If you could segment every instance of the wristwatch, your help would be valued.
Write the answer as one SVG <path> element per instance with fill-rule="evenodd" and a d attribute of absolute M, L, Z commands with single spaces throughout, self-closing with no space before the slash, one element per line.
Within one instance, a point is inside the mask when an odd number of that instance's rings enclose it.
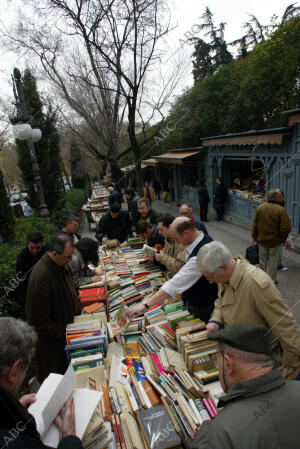
<path fill-rule="evenodd" d="M 150 308 L 148 304 L 146 303 L 144 303 L 145 308 L 148 310 Z"/>

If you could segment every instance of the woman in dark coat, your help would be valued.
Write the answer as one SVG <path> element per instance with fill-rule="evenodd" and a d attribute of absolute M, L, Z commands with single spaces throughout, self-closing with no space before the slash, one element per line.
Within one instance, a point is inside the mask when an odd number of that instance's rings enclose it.
<path fill-rule="evenodd" d="M 203 180 L 198 188 L 198 196 L 200 207 L 200 220 L 204 222 L 208 222 L 207 217 L 208 204 L 210 200 L 209 194 L 206 185 L 204 181 Z"/>

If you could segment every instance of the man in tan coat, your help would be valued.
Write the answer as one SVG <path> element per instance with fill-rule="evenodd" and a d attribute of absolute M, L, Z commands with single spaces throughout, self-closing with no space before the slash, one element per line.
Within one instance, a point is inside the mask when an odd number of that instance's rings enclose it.
<path fill-rule="evenodd" d="M 197 265 L 202 274 L 207 278 L 210 283 L 218 283 L 218 297 L 216 301 L 214 310 L 207 324 L 208 335 L 220 328 L 239 323 L 246 323 L 261 324 L 270 330 L 271 338 L 280 343 L 282 353 L 281 362 L 282 369 L 287 368 L 289 378 L 297 377 L 300 367 L 300 331 L 292 314 L 273 282 L 265 272 L 249 263 L 241 256 L 233 257 L 227 248 L 220 242 L 214 241 L 204 246 L 200 250 L 197 257 Z"/>
<path fill-rule="evenodd" d="M 260 205 L 256 211 L 253 223 L 252 234 L 253 240 L 259 243 L 259 265 L 261 269 L 268 273 L 275 283 L 277 283 L 277 268 L 280 262 L 282 253 L 283 245 L 291 229 L 291 223 L 288 215 L 284 207 L 284 202 L 283 193 L 278 189 L 271 189 L 268 193 L 268 202 Z"/>
<path fill-rule="evenodd" d="M 164 236 L 165 242 L 164 249 L 160 253 L 155 255 L 155 259 L 166 267 L 166 271 L 164 273 L 166 279 L 169 279 L 181 269 L 185 262 L 185 248 L 182 244 L 177 242 L 173 239 L 171 235 L 170 226 L 173 222 L 175 218 L 173 215 L 167 213 L 159 217 L 158 222 L 158 227 L 160 234 Z"/>

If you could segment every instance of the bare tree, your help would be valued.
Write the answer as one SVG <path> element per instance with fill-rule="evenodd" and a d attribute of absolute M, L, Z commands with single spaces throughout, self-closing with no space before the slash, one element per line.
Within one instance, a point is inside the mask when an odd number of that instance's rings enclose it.
<path fill-rule="evenodd" d="M 157 44 L 170 30 L 170 16 L 164 0 L 75 0 L 44 0 L 37 3 L 32 1 L 36 16 L 21 16 L 19 27 L 11 32 L 2 23 L 2 35 L 8 39 L 15 50 L 25 49 L 39 58 L 44 74 L 58 93 L 87 125 L 93 138 L 86 142 L 88 150 L 96 157 L 107 161 L 116 168 L 118 158 L 133 150 L 136 164 L 138 185 L 141 186 L 141 147 L 155 137 L 146 135 L 145 131 L 154 117 L 159 117 L 163 127 L 164 116 L 173 92 L 179 81 L 181 74 L 179 69 L 171 69 L 169 75 L 164 80 L 154 99 L 153 90 L 150 86 L 161 63 L 162 52 L 157 48 Z M 124 124 L 125 112 L 127 116 L 127 128 L 130 145 L 120 153 L 120 138 Z M 135 125 L 138 121 L 142 124 L 143 138 L 138 139 Z M 159 132 L 160 127 L 156 127 L 155 135 Z M 34 17 L 38 17 L 37 24 Z"/>

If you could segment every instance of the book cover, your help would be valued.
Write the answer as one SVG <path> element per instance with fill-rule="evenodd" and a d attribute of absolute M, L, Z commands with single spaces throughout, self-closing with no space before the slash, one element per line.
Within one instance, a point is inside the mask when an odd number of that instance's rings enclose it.
<path fill-rule="evenodd" d="M 144 435 L 146 443 L 149 449 L 168 449 L 180 446 L 181 440 L 177 433 L 173 424 L 164 406 L 159 404 L 157 407 L 138 412 L 137 414 L 137 418 Z"/>

